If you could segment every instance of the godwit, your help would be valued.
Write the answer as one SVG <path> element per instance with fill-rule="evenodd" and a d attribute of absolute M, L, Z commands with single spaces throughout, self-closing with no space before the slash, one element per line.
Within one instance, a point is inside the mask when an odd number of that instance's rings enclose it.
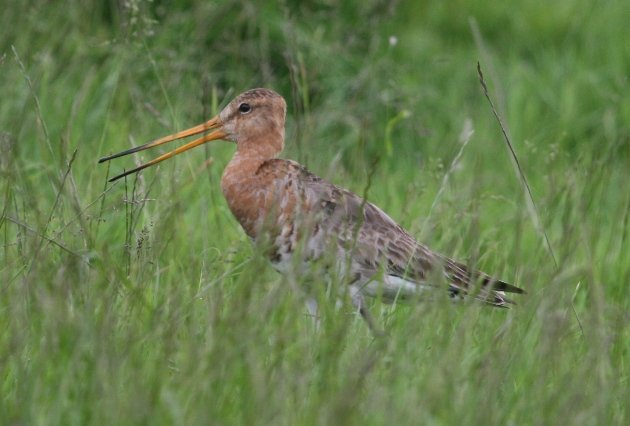
<path fill-rule="evenodd" d="M 522 289 L 475 270 L 435 252 L 417 241 L 379 208 L 351 192 L 319 178 L 294 161 L 276 158 L 284 149 L 286 102 L 280 95 L 270 89 L 253 89 L 243 93 L 230 102 L 217 116 L 202 124 L 137 147 L 99 159 L 99 163 L 193 135 L 213 131 L 149 162 L 109 179 L 114 181 L 207 142 L 220 139 L 236 142 L 236 153 L 224 170 L 220 186 L 230 209 L 247 234 L 255 243 L 264 241 L 266 254 L 274 268 L 283 273 L 293 267 L 308 268 L 310 264 L 331 254 L 336 274 L 341 277 L 353 304 L 372 329 L 377 330 L 364 304 L 364 295 L 372 296 L 379 295 L 386 301 L 412 296 L 424 290 L 443 288 L 451 298 L 459 299 L 468 294 L 490 305 L 505 307 L 512 302 L 505 297 L 505 292 L 524 293 Z"/>

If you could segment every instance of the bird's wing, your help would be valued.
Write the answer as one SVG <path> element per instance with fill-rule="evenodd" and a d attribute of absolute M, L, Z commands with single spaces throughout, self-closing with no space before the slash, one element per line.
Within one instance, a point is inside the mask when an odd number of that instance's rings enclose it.
<path fill-rule="evenodd" d="M 460 297 L 470 293 L 475 293 L 475 297 L 496 306 L 503 306 L 511 302 L 504 297 L 504 292 L 523 293 L 522 289 L 470 268 L 433 251 L 416 240 L 382 210 L 353 193 L 316 176 L 297 163 L 286 161 L 292 175 L 298 182 L 301 196 L 316 213 L 319 219 L 316 226 L 321 227 L 328 233 L 336 236 L 339 245 L 352 253 L 352 259 L 367 277 L 372 276 L 382 271 L 396 282 L 414 285 L 418 288 L 430 286 L 432 281 L 442 273 L 448 284 L 448 291 L 452 297 Z M 432 276 L 437 272 L 438 276 Z"/>

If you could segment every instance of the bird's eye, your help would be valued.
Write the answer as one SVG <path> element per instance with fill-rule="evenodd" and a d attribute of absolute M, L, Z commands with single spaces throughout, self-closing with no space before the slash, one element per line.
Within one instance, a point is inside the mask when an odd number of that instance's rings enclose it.
<path fill-rule="evenodd" d="M 246 114 L 250 112 L 251 112 L 251 108 L 250 104 L 246 103 L 241 103 L 238 108 L 239 112 L 243 113 L 241 114 Z"/>

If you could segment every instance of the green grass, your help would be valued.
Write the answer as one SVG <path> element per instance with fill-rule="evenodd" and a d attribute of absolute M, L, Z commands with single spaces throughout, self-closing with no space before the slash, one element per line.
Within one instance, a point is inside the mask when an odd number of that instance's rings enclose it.
<path fill-rule="evenodd" d="M 630 9 L 625 1 L 494 2 L 417 2 L 353 1 L 338 9 L 333 2 L 288 2 L 262 7 L 252 1 L 26 2 L 7 0 L 0 18 L 0 377 L 0 424 L 628 424 L 630 420 L 630 241 L 630 167 Z M 429 246 L 523 286 L 528 292 L 511 311 L 441 302 L 388 306 L 375 301 L 371 309 L 390 336 L 377 341 L 347 305 L 337 309 L 321 288 L 322 324 L 316 331 L 292 282 L 276 274 L 252 247 L 229 212 L 219 187 L 220 176 L 235 147 L 219 143 L 198 149 L 112 186 L 105 179 L 155 154 L 151 153 L 97 166 L 98 157 L 201 122 L 241 90 L 260 86 L 272 87 L 285 96 L 289 105 L 286 158 L 298 159 L 316 173 L 362 194 L 373 171 L 368 197 Z M 494 101 L 505 122 L 531 188 L 541 223 L 537 227 L 497 124 L 480 87 L 475 67 L 480 60 Z M 547 233 L 557 266 L 545 245 L 542 230 Z M 462 150 L 462 136 L 471 128 L 475 132 Z"/>

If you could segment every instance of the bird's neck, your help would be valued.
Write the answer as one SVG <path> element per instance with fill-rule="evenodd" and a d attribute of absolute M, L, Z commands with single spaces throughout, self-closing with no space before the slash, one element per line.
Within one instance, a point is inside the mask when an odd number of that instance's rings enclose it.
<path fill-rule="evenodd" d="M 267 161 L 275 158 L 280 150 L 267 150 L 261 148 L 244 149 L 240 145 L 239 148 L 224 170 L 221 182 L 222 191 L 230 209 L 248 235 L 252 238 L 256 238 L 259 226 L 266 210 L 266 201 L 267 187 L 270 183 L 267 179 L 263 179 L 257 174 L 263 164 Z"/>
<path fill-rule="evenodd" d="M 237 150 L 234 156 L 225 168 L 221 182 L 222 190 L 231 211 L 251 238 L 256 238 L 257 232 L 268 209 L 269 186 L 275 182 L 267 176 L 261 176 L 257 174 L 265 162 L 278 157 L 284 146 L 284 127 L 277 127 L 267 130 L 264 134 L 250 135 L 251 137 L 237 140 Z"/>
<path fill-rule="evenodd" d="M 285 137 L 284 127 L 277 126 L 270 129 L 268 128 L 263 132 L 256 134 L 251 134 L 246 138 L 242 138 L 237 141 L 237 151 L 235 157 L 239 155 L 239 158 L 260 159 L 263 161 L 277 157 L 280 152 L 284 149 L 284 135 Z"/>
<path fill-rule="evenodd" d="M 226 183 L 233 183 L 242 182 L 255 175 L 260 166 L 265 162 L 277 156 L 277 153 L 267 152 L 260 150 L 237 150 L 233 157 L 225 167 L 223 175 L 223 181 L 227 180 Z"/>

